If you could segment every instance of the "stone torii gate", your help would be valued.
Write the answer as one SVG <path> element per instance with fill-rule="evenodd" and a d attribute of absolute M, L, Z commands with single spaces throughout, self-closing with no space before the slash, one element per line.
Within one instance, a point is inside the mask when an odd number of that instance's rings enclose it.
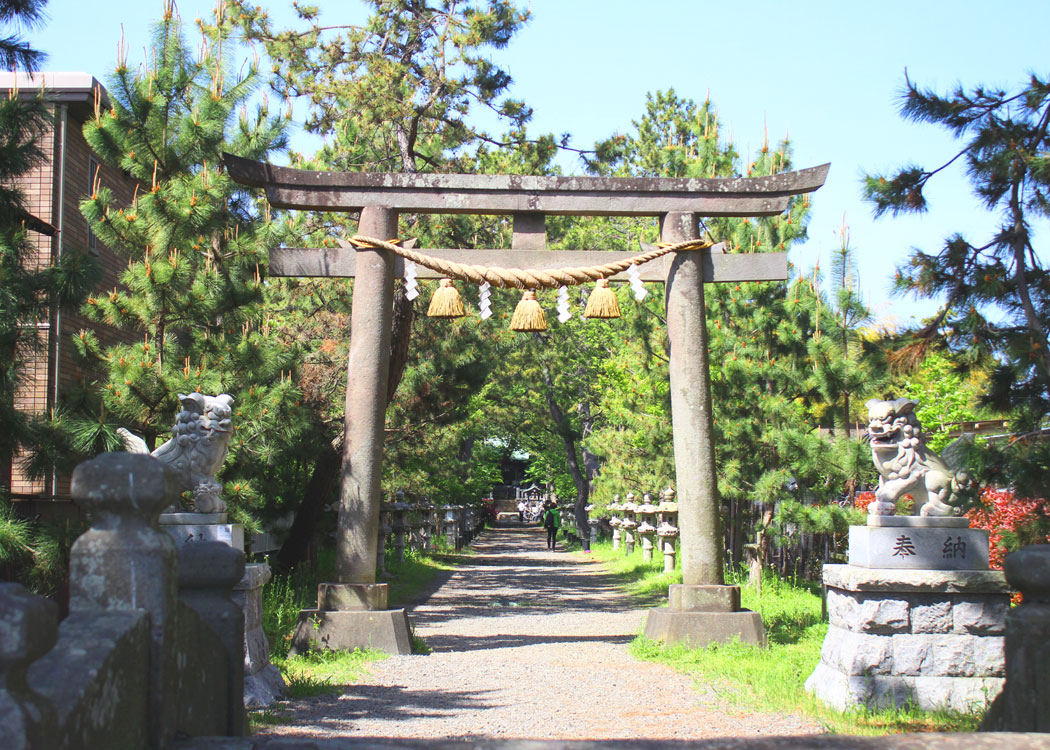
<path fill-rule="evenodd" d="M 699 238 L 698 217 L 748 217 L 776 215 L 786 210 L 791 196 L 812 192 L 823 184 L 830 165 L 756 178 L 629 178 L 498 175 L 352 173 L 307 171 L 247 160 L 228 154 L 224 157 L 230 177 L 243 185 L 262 188 L 274 208 L 361 213 L 358 234 L 382 239 L 397 237 L 399 213 L 512 215 L 512 249 L 427 249 L 426 254 L 463 263 L 500 267 L 545 269 L 606 263 L 631 257 L 632 253 L 599 251 L 546 251 L 545 215 L 657 216 L 663 242 L 676 243 Z M 303 651 L 312 643 L 329 648 L 373 647 L 404 654 L 411 649 L 404 610 L 388 610 L 386 584 L 375 583 L 381 493 L 381 474 L 394 278 L 404 276 L 405 262 L 387 249 L 278 249 L 271 252 L 270 275 L 354 278 L 345 416 L 345 436 L 337 538 L 337 582 L 319 585 L 318 608 L 303 611 L 292 647 Z M 683 581 L 670 589 L 668 607 L 651 610 L 646 634 L 666 641 L 689 640 L 697 645 L 732 638 L 765 643 L 760 615 L 739 607 L 739 587 L 724 585 L 722 535 L 714 451 L 703 283 L 786 280 L 787 253 L 725 254 L 723 245 L 708 249 L 677 252 L 640 266 L 641 280 L 665 283 L 672 415 Z M 438 274 L 419 266 L 417 278 L 438 278 Z"/>

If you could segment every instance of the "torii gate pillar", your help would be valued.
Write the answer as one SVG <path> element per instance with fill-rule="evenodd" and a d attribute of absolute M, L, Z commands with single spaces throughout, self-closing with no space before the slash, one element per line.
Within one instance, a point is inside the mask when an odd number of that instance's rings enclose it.
<path fill-rule="evenodd" d="M 724 585 L 723 539 L 715 460 L 703 266 L 700 253 L 680 252 L 672 261 L 666 284 L 666 314 L 670 353 L 669 370 L 675 465 L 683 578 L 683 584 L 670 586 L 668 607 L 650 609 L 645 630 L 647 638 L 669 642 L 688 641 L 697 646 L 726 641 L 736 635 L 742 642 L 766 645 L 765 633 L 759 613 L 740 609 L 740 587 Z M 669 213 L 661 216 L 661 240 L 675 244 L 699 237 L 698 219 L 694 213 Z"/>
<path fill-rule="evenodd" d="M 411 638 L 405 609 L 388 609 L 388 584 L 376 582 L 384 432 L 388 385 L 394 277 L 394 256 L 387 250 L 375 249 L 358 252 L 351 316 L 351 331 L 344 419 L 344 446 L 337 532 L 336 582 L 319 584 L 317 609 L 303 609 L 293 637 L 291 653 L 307 652 L 312 648 L 348 650 L 355 648 L 376 648 L 393 654 L 411 654 Z M 397 237 L 398 211 L 387 208 L 371 206 L 362 208 L 358 233 L 378 237 Z"/>

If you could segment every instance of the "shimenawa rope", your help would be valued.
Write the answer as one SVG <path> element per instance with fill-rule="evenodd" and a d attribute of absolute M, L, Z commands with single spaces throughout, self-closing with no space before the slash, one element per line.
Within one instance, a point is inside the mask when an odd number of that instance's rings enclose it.
<path fill-rule="evenodd" d="M 388 250 L 404 258 L 448 277 L 479 284 L 485 282 L 500 288 L 514 287 L 520 289 L 554 288 L 581 284 L 612 276 L 627 269 L 632 265 L 639 265 L 672 252 L 710 248 L 713 243 L 703 240 L 693 240 L 672 244 L 663 244 L 654 249 L 628 259 L 597 266 L 572 267 L 547 270 L 532 270 L 513 268 L 501 268 L 462 264 L 419 253 L 390 242 L 355 234 L 350 241 L 358 249 L 376 248 Z"/>

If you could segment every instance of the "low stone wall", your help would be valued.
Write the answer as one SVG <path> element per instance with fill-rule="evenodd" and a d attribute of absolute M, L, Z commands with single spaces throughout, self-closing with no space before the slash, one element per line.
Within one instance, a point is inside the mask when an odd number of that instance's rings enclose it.
<path fill-rule="evenodd" d="M 142 665 L 148 663 L 149 647 L 149 617 L 141 612 L 74 612 L 61 623 L 57 645 L 33 664 L 28 673 L 29 686 L 56 708 L 57 719 L 56 728 L 61 728 L 61 737 L 54 737 L 55 746 L 74 747 L 140 748 L 146 746 L 146 725 L 148 685 L 147 674 Z M 119 737 L 114 737 L 113 726 L 118 722 L 124 725 Z"/>
<path fill-rule="evenodd" d="M 944 708 L 963 711 L 984 708 L 1002 690 L 1004 673 L 1004 635 L 1010 588 L 999 571 L 894 570 L 865 568 L 849 565 L 826 565 L 824 569 L 829 625 L 820 662 L 805 687 L 828 704 L 841 709 L 857 705 L 880 708 L 912 703 L 924 709 Z"/>
<path fill-rule="evenodd" d="M 70 569 L 70 616 L 58 627 L 56 606 L 16 584 L 0 584 L 0 746 L 3 750 L 164 747 L 178 736 L 240 736 L 248 731 L 243 705 L 243 613 L 229 598 L 244 569 L 244 554 L 214 541 L 190 545 L 177 557 L 173 540 L 157 526 L 159 512 L 178 498 L 169 469 L 147 454 L 107 454 L 79 466 L 73 476 L 73 495 L 93 524 L 72 546 Z"/>

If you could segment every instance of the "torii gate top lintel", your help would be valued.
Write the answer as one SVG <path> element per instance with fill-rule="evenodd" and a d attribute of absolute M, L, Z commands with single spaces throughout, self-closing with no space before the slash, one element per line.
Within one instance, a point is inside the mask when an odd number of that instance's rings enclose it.
<path fill-rule="evenodd" d="M 671 212 L 688 212 L 710 217 L 776 215 L 786 209 L 791 196 L 812 192 L 824 183 L 831 164 L 760 177 L 706 178 L 647 178 L 462 174 L 357 173 L 306 170 L 250 160 L 224 153 L 224 162 L 232 179 L 247 186 L 264 188 L 270 204 L 276 208 L 352 212 L 373 205 L 400 211 L 420 213 L 515 214 L 658 216 Z"/>

